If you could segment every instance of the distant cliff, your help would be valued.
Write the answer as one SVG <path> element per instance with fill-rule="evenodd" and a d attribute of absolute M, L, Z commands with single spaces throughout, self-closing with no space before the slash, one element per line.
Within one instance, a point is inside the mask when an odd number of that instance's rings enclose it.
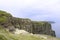
<path fill-rule="evenodd" d="M 41 21 L 33 21 L 29 19 L 21 18 L 13 17 L 11 14 L 4 11 L 1 11 L 0 9 L 0 26 L 2 26 L 7 29 L 11 32 L 15 31 L 16 28 L 25 30 L 31 33 L 36 34 L 44 34 L 54 36 L 56 36 L 55 33 L 56 32 L 51 29 L 51 24 L 49 22 Z"/>

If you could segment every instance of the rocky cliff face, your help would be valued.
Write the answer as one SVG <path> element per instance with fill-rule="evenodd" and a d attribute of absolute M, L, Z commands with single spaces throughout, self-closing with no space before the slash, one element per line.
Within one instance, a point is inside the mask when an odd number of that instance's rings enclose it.
<path fill-rule="evenodd" d="M 33 33 L 40 34 L 45 34 L 53 36 L 55 36 L 55 30 L 54 32 L 51 28 L 51 24 L 47 22 L 33 22 Z"/>
<path fill-rule="evenodd" d="M 0 11 L 0 25 L 6 28 L 11 32 L 15 31 L 16 28 L 25 30 L 31 33 L 36 34 L 45 34 L 53 36 L 56 36 L 55 33 L 56 32 L 51 29 L 51 24 L 49 22 L 45 22 L 41 21 L 43 22 L 39 21 L 33 21 L 29 19 L 19 18 L 14 17 L 10 14 L 4 11 Z"/>

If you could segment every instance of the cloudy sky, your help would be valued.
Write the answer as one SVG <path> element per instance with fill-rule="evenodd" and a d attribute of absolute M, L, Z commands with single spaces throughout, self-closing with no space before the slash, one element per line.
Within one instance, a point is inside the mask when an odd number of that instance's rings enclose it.
<path fill-rule="evenodd" d="M 26 18 L 30 18 L 32 20 L 45 21 L 52 21 L 57 22 L 51 26 L 53 26 L 52 29 L 56 31 L 57 38 L 58 37 L 60 37 L 60 31 L 59 33 L 60 27 L 60 0 L 0 0 L 0 10 L 4 10 L 11 13 L 13 16 L 17 17 Z"/>

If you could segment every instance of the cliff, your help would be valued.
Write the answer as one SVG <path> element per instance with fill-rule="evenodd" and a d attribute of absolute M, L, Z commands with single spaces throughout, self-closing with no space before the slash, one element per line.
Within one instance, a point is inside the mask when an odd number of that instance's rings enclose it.
<path fill-rule="evenodd" d="M 11 14 L 4 11 L 1 11 L 0 9 L 0 26 L 2 26 L 7 29 L 11 32 L 15 31 L 16 28 L 25 30 L 31 33 L 36 34 L 44 34 L 54 36 L 56 36 L 55 33 L 56 32 L 51 29 L 51 24 L 49 22 L 41 21 L 33 21 L 29 19 L 21 18 L 13 17 Z"/>

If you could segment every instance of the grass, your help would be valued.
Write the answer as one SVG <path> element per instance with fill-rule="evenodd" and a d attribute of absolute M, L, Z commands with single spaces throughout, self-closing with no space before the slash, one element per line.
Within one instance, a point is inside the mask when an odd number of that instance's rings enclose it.
<path fill-rule="evenodd" d="M 20 35 L 14 34 L 13 34 L 5 30 L 6 29 L 0 26 L 0 40 L 44 40 L 42 39 L 41 38 L 30 35 L 26 35 L 18 34 Z"/>
<path fill-rule="evenodd" d="M 12 17 L 12 15 L 11 14 L 4 11 L 1 11 L 0 9 L 0 23 L 3 23 L 7 21 L 8 17 Z"/>
<path fill-rule="evenodd" d="M 47 39 L 45 39 L 37 35 L 33 35 L 27 34 L 28 35 L 18 34 L 13 34 L 11 33 L 1 26 L 0 27 L 0 40 L 48 40 L 52 38 L 57 39 L 55 40 L 60 40 L 60 39 L 55 38 L 50 36 L 46 36 L 49 38 Z M 47 35 L 43 35 L 41 36 L 45 36 Z"/>
<path fill-rule="evenodd" d="M 3 16 L 1 16 L 0 19 L 0 23 L 6 22 L 7 21 L 7 17 Z"/>

